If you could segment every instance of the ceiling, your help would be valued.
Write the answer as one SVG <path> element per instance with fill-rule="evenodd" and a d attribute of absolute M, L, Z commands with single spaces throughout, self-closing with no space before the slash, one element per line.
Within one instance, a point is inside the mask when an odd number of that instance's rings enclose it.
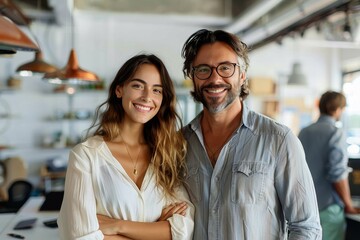
<path fill-rule="evenodd" d="M 202 18 L 213 19 L 207 22 L 208 28 L 223 29 L 237 34 L 254 49 L 259 48 L 273 41 L 280 42 L 283 37 L 296 33 L 302 35 L 310 27 L 322 28 L 327 35 L 327 40 L 360 41 L 359 26 L 360 0 L 245 0 L 150 0 L 74 0 L 74 3 L 70 0 L 11 0 L 20 7 L 28 18 L 61 24 L 64 18 L 70 11 L 69 5 L 73 3 L 75 8 L 79 10 L 107 11 L 130 14 L 157 15 L 175 15 L 182 16 L 188 20 L 191 19 L 195 22 Z M 347 23 L 351 26 L 352 37 L 347 39 L 343 37 L 344 28 Z"/>

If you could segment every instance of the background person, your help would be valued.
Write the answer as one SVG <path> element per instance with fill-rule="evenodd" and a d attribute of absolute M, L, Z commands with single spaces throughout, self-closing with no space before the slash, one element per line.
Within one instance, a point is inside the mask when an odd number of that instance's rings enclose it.
<path fill-rule="evenodd" d="M 345 238 L 345 220 L 344 209 L 346 213 L 360 213 L 360 209 L 354 208 L 352 204 L 348 180 L 348 160 L 346 148 L 345 136 L 341 128 L 336 127 L 335 123 L 340 120 L 346 105 L 346 97 L 341 93 L 333 91 L 328 91 L 321 95 L 319 104 L 320 116 L 317 121 L 301 130 L 299 134 L 299 138 L 304 148 L 307 162 L 314 180 L 315 187 L 320 215 L 320 219 L 323 232 L 323 240 L 340 240 Z"/>
<path fill-rule="evenodd" d="M 194 239 L 218 240 L 223 239 L 239 240 L 246 239 L 256 240 L 303 239 L 321 239 L 321 230 L 314 186 L 305 158 L 301 143 L 289 128 L 251 110 L 247 107 L 244 101 L 249 92 L 246 75 L 249 63 L 247 46 L 234 35 L 220 30 L 214 31 L 202 29 L 190 36 L 183 46 L 182 55 L 185 59 L 183 69 L 185 75 L 193 80 L 194 88 L 192 95 L 195 100 L 203 104 L 203 111 L 182 130 L 188 142 L 187 162 L 188 172 L 185 186 L 195 207 L 195 222 Z"/>
<path fill-rule="evenodd" d="M 121 67 L 111 85 L 107 101 L 97 108 L 96 117 L 100 122 L 94 123 L 95 133 L 84 142 L 71 149 L 65 184 L 65 193 L 59 216 L 58 222 L 61 239 L 157 239 L 191 239 L 193 231 L 193 206 L 189 201 L 186 191 L 181 184 L 186 148 L 186 143 L 178 128 L 177 124 L 181 122 L 175 110 L 176 99 L 173 84 L 165 67 L 161 60 L 153 55 L 139 55 L 130 59 Z"/>

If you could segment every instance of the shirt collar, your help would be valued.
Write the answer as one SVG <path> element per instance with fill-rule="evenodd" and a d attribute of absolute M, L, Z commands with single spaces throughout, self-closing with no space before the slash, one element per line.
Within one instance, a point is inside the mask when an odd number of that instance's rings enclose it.
<path fill-rule="evenodd" d="M 334 125 L 336 124 L 336 120 L 332 117 L 328 115 L 324 114 L 321 114 L 318 120 L 318 122 L 325 122 L 330 123 Z"/>
<path fill-rule="evenodd" d="M 253 115 L 243 100 L 242 103 L 242 122 L 238 124 L 240 125 L 236 131 L 237 134 L 240 130 L 241 126 L 243 126 L 250 129 L 253 133 L 254 127 L 254 117 Z M 200 122 L 203 112 L 202 110 L 189 124 L 192 130 L 196 132 L 196 131 L 200 130 L 201 132 L 201 127 Z"/>

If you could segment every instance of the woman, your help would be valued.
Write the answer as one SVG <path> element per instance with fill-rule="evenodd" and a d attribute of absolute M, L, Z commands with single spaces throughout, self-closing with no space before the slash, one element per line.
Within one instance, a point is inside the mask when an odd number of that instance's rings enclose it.
<path fill-rule="evenodd" d="M 161 60 L 153 55 L 138 55 L 130 59 L 121 67 L 110 87 L 108 99 L 97 108 L 95 119 L 99 119 L 98 123 L 94 123 L 90 129 L 96 128 L 94 134 L 84 142 L 74 147 L 70 153 L 65 185 L 65 193 L 58 221 L 61 238 L 66 240 L 77 239 L 192 239 L 194 206 L 189 202 L 188 196 L 182 185 L 182 174 L 186 147 L 185 142 L 177 127 L 181 122 L 175 110 L 175 94 L 173 84 L 165 67 Z M 99 113 L 105 108 L 102 114 Z"/>

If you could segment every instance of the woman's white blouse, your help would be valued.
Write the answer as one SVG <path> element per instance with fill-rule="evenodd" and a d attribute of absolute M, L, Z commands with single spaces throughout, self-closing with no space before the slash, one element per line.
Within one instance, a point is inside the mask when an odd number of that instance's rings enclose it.
<path fill-rule="evenodd" d="M 72 149 L 70 153 L 65 183 L 65 193 L 58 220 L 60 237 L 65 240 L 78 239 L 103 239 L 104 237 L 100 230 L 96 215 L 100 214 L 119 219 L 125 220 L 147 222 L 155 222 L 160 216 L 163 208 L 173 202 L 186 201 L 188 205 L 186 216 L 182 216 L 177 214 L 168 219 L 171 226 L 172 239 L 176 240 L 185 239 L 192 239 L 193 230 L 194 224 L 193 220 L 194 214 L 194 207 L 190 202 L 186 190 L 182 187 L 178 189 L 176 199 L 166 199 L 162 190 L 156 186 L 156 182 L 153 165 L 149 165 L 140 189 L 136 185 L 127 174 L 119 162 L 114 158 L 106 144 L 100 136 L 90 137 L 86 142 L 79 144 Z"/>

